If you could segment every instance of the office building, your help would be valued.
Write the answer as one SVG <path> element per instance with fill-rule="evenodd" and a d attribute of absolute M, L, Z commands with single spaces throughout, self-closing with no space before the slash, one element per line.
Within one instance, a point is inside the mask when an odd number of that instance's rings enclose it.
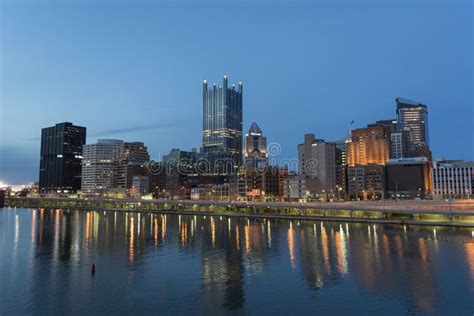
<path fill-rule="evenodd" d="M 306 178 L 299 174 L 290 174 L 284 178 L 284 193 L 283 197 L 285 201 L 304 201 L 310 198 L 311 196 L 310 192 L 306 189 Z"/>
<path fill-rule="evenodd" d="M 266 145 L 266 137 L 263 136 L 263 133 L 259 126 L 254 122 L 251 125 L 245 137 L 244 162 L 244 166 L 248 168 L 262 168 L 268 165 L 268 157 Z"/>
<path fill-rule="evenodd" d="M 474 186 L 474 161 L 450 160 L 442 160 L 434 163 L 433 174 L 433 197 L 436 199 L 446 199 L 450 198 L 463 199 L 469 199 L 473 198 Z"/>
<path fill-rule="evenodd" d="M 312 194 L 314 198 L 318 198 L 322 197 L 326 198 L 331 197 L 336 193 L 336 145 L 333 143 L 328 143 L 320 139 L 316 139 L 314 134 L 306 134 L 304 138 L 304 143 L 298 145 L 299 165 L 300 174 L 306 178 L 306 189 Z"/>
<path fill-rule="evenodd" d="M 76 126 L 68 122 L 56 124 L 55 126 L 42 128 L 41 145 L 40 172 L 39 173 L 39 188 L 41 193 L 52 192 L 69 192 L 79 190 L 81 186 L 82 152 L 86 139 L 86 127 Z"/>
<path fill-rule="evenodd" d="M 385 177 L 384 166 L 374 164 L 372 165 L 361 165 L 353 167 L 348 167 L 348 195 L 350 200 L 360 200 L 383 199 L 385 190 Z"/>
<path fill-rule="evenodd" d="M 226 174 L 235 172 L 238 167 L 242 165 L 242 103 L 243 87 L 242 82 L 239 82 L 237 87 L 233 84 L 229 89 L 227 76 L 224 75 L 223 84 L 218 86 L 215 84 L 209 89 L 206 79 L 203 84 L 203 130 L 202 134 L 203 138 L 202 156 L 209 161 L 209 173 Z"/>
<path fill-rule="evenodd" d="M 386 181 L 386 198 L 398 199 L 430 198 L 432 194 L 432 168 L 431 164 L 426 157 L 419 157 L 415 158 L 410 158 L 392 159 L 388 161 L 385 167 Z"/>
<path fill-rule="evenodd" d="M 81 190 L 83 194 L 87 194 L 100 195 L 113 188 L 114 182 L 114 169 L 118 161 L 119 155 L 123 151 L 124 142 L 120 140 L 108 139 L 99 139 L 96 144 L 88 144 L 83 146 L 82 177 Z"/>
<path fill-rule="evenodd" d="M 390 138 L 390 159 L 398 159 L 403 158 L 410 157 L 412 152 L 411 148 L 412 142 L 411 130 L 409 128 L 405 128 L 405 129 L 398 131 L 394 133 L 391 133 Z"/>
<path fill-rule="evenodd" d="M 397 113 L 398 119 L 398 124 L 400 124 L 400 129 L 402 130 L 406 128 L 410 129 L 412 134 L 412 140 L 414 145 L 418 145 L 423 144 L 429 145 L 428 122 L 428 115 L 427 106 L 418 102 L 402 98 L 398 97 L 400 98 L 396 98 Z"/>
<path fill-rule="evenodd" d="M 134 176 L 148 176 L 148 165 L 150 158 L 147 148 L 143 142 L 125 142 L 121 151 L 118 155 L 117 162 L 114 169 L 114 188 L 122 188 L 128 190 L 132 188 Z"/>
<path fill-rule="evenodd" d="M 274 166 L 268 166 L 265 170 L 264 174 L 263 183 L 263 195 L 265 201 L 281 201 L 283 197 L 284 193 L 284 181 L 288 174 L 288 169 Z"/>
<path fill-rule="evenodd" d="M 373 164 L 384 165 L 389 160 L 390 148 L 389 138 L 387 137 L 386 128 L 378 125 L 377 125 L 356 129 L 351 131 L 351 137 L 347 143 L 347 153 L 348 165 L 352 167 L 356 166 Z"/>

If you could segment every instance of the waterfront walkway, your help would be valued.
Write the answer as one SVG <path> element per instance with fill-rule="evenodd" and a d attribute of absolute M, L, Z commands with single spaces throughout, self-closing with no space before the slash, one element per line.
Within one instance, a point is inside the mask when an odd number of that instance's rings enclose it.
<path fill-rule="evenodd" d="M 91 199 L 69 198 L 26 198 L 8 197 L 5 201 L 5 206 L 14 207 L 69 209 L 156 212 L 172 213 L 234 216 L 299 219 L 342 221 L 375 222 L 444 226 L 459 226 L 474 227 L 474 200 L 440 201 L 426 201 L 422 200 L 406 201 L 361 201 L 326 203 L 317 202 L 305 203 L 281 202 L 244 202 L 238 201 L 176 200 L 162 199 L 146 200 L 129 198 L 125 199 L 111 199 L 99 198 Z"/>

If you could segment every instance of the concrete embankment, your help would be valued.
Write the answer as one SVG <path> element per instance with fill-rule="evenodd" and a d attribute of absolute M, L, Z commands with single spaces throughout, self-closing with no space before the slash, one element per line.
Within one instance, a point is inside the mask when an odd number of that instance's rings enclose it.
<path fill-rule="evenodd" d="M 200 215 L 209 215 L 272 218 L 303 220 L 312 220 L 401 224 L 420 225 L 474 227 L 474 203 L 464 202 L 449 203 L 430 201 L 422 202 L 418 201 L 408 202 L 362 202 L 316 203 L 264 202 L 195 201 L 189 200 L 170 200 L 108 199 L 48 198 L 16 198 L 8 197 L 5 201 L 5 207 L 43 208 L 48 209 L 69 209 L 111 211 L 132 211 Z"/>

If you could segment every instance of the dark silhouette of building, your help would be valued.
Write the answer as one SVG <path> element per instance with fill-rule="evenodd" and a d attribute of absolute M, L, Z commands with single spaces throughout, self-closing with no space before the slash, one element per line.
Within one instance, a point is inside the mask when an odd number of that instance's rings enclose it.
<path fill-rule="evenodd" d="M 51 127 L 42 128 L 40 163 L 39 184 L 40 192 L 69 192 L 79 190 L 81 186 L 82 150 L 86 140 L 86 128 L 74 125 L 68 122 L 64 122 Z"/>
<path fill-rule="evenodd" d="M 347 191 L 347 145 L 345 140 L 335 142 L 336 148 L 336 199 L 343 199 L 346 197 Z"/>
<path fill-rule="evenodd" d="M 389 160 L 386 165 L 386 177 L 387 197 L 409 199 L 418 197 L 419 198 L 423 198 L 431 196 L 432 192 L 432 166 L 426 157 L 419 157 L 417 158 L 395 159 Z"/>
<path fill-rule="evenodd" d="M 0 207 L 4 207 L 5 201 L 5 190 L 0 189 Z"/>

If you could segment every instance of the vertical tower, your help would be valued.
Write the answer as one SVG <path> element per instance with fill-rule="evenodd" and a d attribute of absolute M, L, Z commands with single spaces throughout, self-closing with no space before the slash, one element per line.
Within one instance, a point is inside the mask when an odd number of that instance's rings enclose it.
<path fill-rule="evenodd" d="M 268 157 L 266 145 L 266 137 L 263 136 L 263 132 L 255 122 L 251 124 L 251 125 L 245 137 L 244 163 L 245 167 L 255 168 L 261 165 L 268 165 Z"/>
<path fill-rule="evenodd" d="M 414 145 L 429 145 L 428 126 L 428 115 L 427 106 L 418 102 L 413 101 L 402 98 L 396 98 L 397 110 L 398 121 L 401 130 L 408 128 L 411 130 Z"/>
<path fill-rule="evenodd" d="M 81 172 L 82 152 L 86 139 L 86 128 L 74 125 L 68 122 L 59 123 L 54 126 L 42 129 L 40 161 L 39 188 L 41 192 L 57 191 L 66 192 L 79 190 L 81 186 Z"/>
<path fill-rule="evenodd" d="M 92 194 L 101 194 L 105 192 L 109 189 L 113 188 L 114 172 L 114 168 L 117 162 L 119 155 L 123 151 L 124 142 L 120 140 L 108 139 L 99 139 L 96 144 L 88 144 L 83 146 L 82 180 L 81 189 L 83 193 Z"/>
<path fill-rule="evenodd" d="M 208 159 L 210 164 L 210 173 L 226 173 L 234 171 L 227 168 L 223 168 L 219 161 L 225 160 L 224 165 L 229 166 L 229 161 L 232 169 L 242 164 L 242 104 L 243 86 L 241 81 L 236 88 L 235 84 L 229 89 L 227 76 L 224 76 L 222 85 L 214 85 L 209 89 L 206 79 L 203 84 L 203 151 L 204 157 Z"/>
<path fill-rule="evenodd" d="M 305 177 L 306 187 L 315 197 L 322 196 L 326 198 L 333 197 L 336 193 L 336 147 L 335 143 L 330 143 L 320 139 L 316 139 L 314 134 L 305 134 L 304 139 L 304 143 L 298 145 L 299 165 L 300 174 Z"/>

